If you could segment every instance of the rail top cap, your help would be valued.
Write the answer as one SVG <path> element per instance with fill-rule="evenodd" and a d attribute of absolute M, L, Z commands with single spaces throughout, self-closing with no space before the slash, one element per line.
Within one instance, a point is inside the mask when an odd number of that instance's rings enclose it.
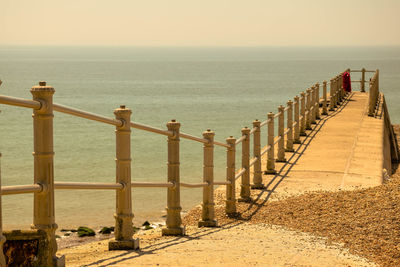
<path fill-rule="evenodd" d="M 38 85 L 34 86 L 31 88 L 31 92 L 44 92 L 42 91 L 48 92 L 52 92 L 54 93 L 55 91 L 53 87 L 52 86 L 48 86 L 46 82 L 44 81 L 39 81 Z"/>

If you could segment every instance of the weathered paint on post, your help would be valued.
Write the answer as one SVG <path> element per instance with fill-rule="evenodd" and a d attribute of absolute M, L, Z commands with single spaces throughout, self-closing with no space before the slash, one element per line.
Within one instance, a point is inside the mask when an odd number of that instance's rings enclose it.
<path fill-rule="evenodd" d="M 242 168 L 246 170 L 245 171 L 241 177 L 241 185 L 240 198 L 237 200 L 240 202 L 247 202 L 251 201 L 250 194 L 250 140 L 250 130 L 247 126 L 241 130 L 243 136 L 246 136 L 242 143 Z"/>
<path fill-rule="evenodd" d="M 285 107 L 281 105 L 278 107 L 278 111 L 280 114 L 278 117 L 278 135 L 280 138 L 280 140 L 278 142 L 278 150 L 276 162 L 286 162 L 285 153 L 284 142 L 285 144 L 284 131 L 284 111 Z"/>
<path fill-rule="evenodd" d="M 323 100 L 322 111 L 322 115 L 328 115 L 327 104 L 327 81 L 323 81 Z"/>
<path fill-rule="evenodd" d="M 131 182 L 131 129 L 130 124 L 132 111 L 121 104 L 120 108 L 115 109 L 114 112 L 115 118 L 123 122 L 122 126 L 116 126 L 115 135 L 116 133 L 116 183 L 120 183 L 124 186 L 123 189 L 116 190 L 116 213 L 114 214 L 115 222 L 115 239 L 109 242 L 109 250 L 116 250 L 139 249 L 139 240 L 131 238 L 134 234 L 132 221 L 134 217 L 132 211 Z"/>
<path fill-rule="evenodd" d="M 335 107 L 335 103 L 334 96 L 335 92 L 334 89 L 335 87 L 334 80 L 333 77 L 330 81 L 330 100 L 329 109 L 330 111 L 334 111 Z"/>
<path fill-rule="evenodd" d="M 287 103 L 288 108 L 287 113 L 287 126 L 288 130 L 286 143 L 286 147 L 285 151 L 288 152 L 294 152 L 293 145 L 293 103 L 290 99 Z"/>
<path fill-rule="evenodd" d="M 32 86 L 31 91 L 34 100 L 41 102 L 41 109 L 33 109 L 33 114 L 34 150 L 33 154 L 34 158 L 34 183 L 43 186 L 43 192 L 34 192 L 34 215 L 32 228 L 46 231 L 49 244 L 49 249 L 46 256 L 48 266 L 51 266 L 57 262 L 56 251 L 57 253 L 57 245 L 55 236 L 55 232 L 58 226 L 55 222 L 54 189 L 54 161 L 53 138 L 53 95 L 55 91 L 53 87 L 46 85 L 46 82 L 41 81 L 38 86 Z"/>
<path fill-rule="evenodd" d="M 266 174 L 275 174 L 276 172 L 275 168 L 274 149 L 274 114 L 271 112 L 269 112 L 268 115 L 268 146 L 271 148 L 268 150 L 267 167 Z"/>
<path fill-rule="evenodd" d="M 295 144 L 299 144 L 301 143 L 300 138 L 300 128 L 299 103 L 300 100 L 298 96 L 296 95 L 294 98 L 294 120 L 296 123 L 296 125 L 294 127 L 294 138 L 293 143 Z"/>
<path fill-rule="evenodd" d="M 312 114 L 311 109 L 311 90 L 309 87 L 306 91 L 306 109 L 307 113 L 306 118 L 306 122 L 305 129 L 307 130 L 311 130 L 311 118 Z"/>
<path fill-rule="evenodd" d="M 226 177 L 226 181 L 231 183 L 227 185 L 226 186 L 226 204 L 225 211 L 227 215 L 232 215 L 236 214 L 236 207 L 235 184 L 235 151 L 236 153 L 235 145 L 236 139 L 231 136 L 230 137 L 226 139 L 226 143 L 230 146 L 227 149 L 227 156 Z"/>
<path fill-rule="evenodd" d="M 365 92 L 365 70 L 366 72 L 365 68 L 362 68 L 361 72 L 362 74 L 361 81 L 360 90 L 361 92 Z"/>
<path fill-rule="evenodd" d="M 320 119 L 321 118 L 320 115 L 320 94 L 319 90 L 320 84 L 318 83 L 315 84 L 316 94 L 316 119 Z"/>
<path fill-rule="evenodd" d="M 209 129 L 203 133 L 203 138 L 208 140 L 209 142 L 203 144 L 203 182 L 205 182 L 209 185 L 203 187 L 202 217 L 198 224 L 199 227 L 217 227 L 217 221 L 215 220 L 214 199 L 214 145 L 214 139 L 215 133 Z"/>
<path fill-rule="evenodd" d="M 168 136 L 168 182 L 174 183 L 174 186 L 167 189 L 167 212 L 166 227 L 162 229 L 162 235 L 184 235 L 185 233 L 184 229 L 182 226 L 181 214 L 180 195 L 180 167 L 179 144 L 180 140 L 179 135 L 180 123 L 174 120 L 170 120 L 167 124 L 167 129 L 175 134 L 172 136 Z"/>
<path fill-rule="evenodd" d="M 256 121 L 253 121 L 253 126 L 256 130 L 254 131 L 253 138 L 253 156 L 258 160 L 254 163 L 253 168 L 253 183 L 251 186 L 252 189 L 263 189 L 264 187 L 263 183 L 262 182 L 261 159 L 261 129 L 260 124 L 262 123 L 258 120 L 254 120 Z"/>
<path fill-rule="evenodd" d="M 301 108 L 300 112 L 302 117 L 300 121 L 300 136 L 306 136 L 306 130 L 305 132 L 306 124 L 306 118 L 305 111 L 306 113 L 305 104 L 305 93 L 303 92 L 300 93 L 301 97 Z"/>
<path fill-rule="evenodd" d="M 1 164 L 0 166 L 0 266 L 6 266 L 5 259 L 5 257 L 3 253 L 3 246 L 6 240 L 2 233 L 2 205 L 1 196 L 2 198 L 1 189 Z M 0 154 L 0 160 L 1 158 L 1 152 Z M 1 80 L 0 83 L 1 85 Z"/>

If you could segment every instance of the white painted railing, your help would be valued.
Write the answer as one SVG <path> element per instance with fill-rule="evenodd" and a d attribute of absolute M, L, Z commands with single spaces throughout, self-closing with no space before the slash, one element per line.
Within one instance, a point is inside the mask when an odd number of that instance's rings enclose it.
<path fill-rule="evenodd" d="M 0 95 L 0 103 L 34 109 L 34 139 L 35 177 L 33 185 L 13 186 L 1 186 L 0 203 L 1 208 L 1 195 L 33 193 L 35 198 L 34 227 L 48 231 L 50 244 L 49 259 L 53 259 L 57 250 L 55 242 L 54 190 L 72 190 L 81 189 L 104 190 L 115 190 L 117 206 L 116 213 L 115 238 L 109 245 L 109 249 L 136 249 L 139 243 L 132 238 L 132 226 L 131 187 L 167 187 L 167 212 L 166 227 L 162 230 L 163 235 L 181 235 L 185 233 L 181 223 L 180 187 L 203 188 L 203 211 L 199 226 L 213 227 L 217 225 L 214 214 L 214 185 L 226 185 L 226 205 L 225 210 L 228 216 L 236 214 L 236 201 L 251 201 L 251 189 L 264 189 L 262 174 L 275 174 L 275 162 L 286 162 L 285 153 L 294 151 L 293 144 L 301 143 L 300 136 L 305 136 L 321 115 L 328 115 L 328 101 L 330 111 L 334 110 L 345 98 L 341 73 L 330 80 L 330 93 L 328 98 L 326 81 L 322 82 L 323 96 L 320 100 L 319 83 L 314 85 L 287 102 L 286 107 L 280 105 L 276 114 L 270 112 L 264 121 L 253 120 L 251 129 L 246 127 L 242 129 L 242 136 L 236 140 L 233 136 L 226 139 L 226 143 L 214 141 L 214 132 L 208 129 L 199 137 L 180 132 L 180 123 L 173 120 L 167 123 L 167 129 L 161 129 L 130 121 L 131 110 L 123 106 L 114 110 L 115 118 L 110 118 L 58 104 L 53 103 L 54 88 L 42 82 L 32 88 L 33 100 L 23 99 Z M 53 162 L 52 130 L 53 110 L 79 117 L 116 126 L 116 183 L 56 182 L 52 176 Z M 130 148 L 131 128 L 133 128 L 167 136 L 168 154 L 168 173 L 166 182 L 141 182 L 131 181 L 130 171 L 131 165 Z M 179 146 L 180 138 L 186 139 L 202 143 L 204 156 L 203 173 L 203 181 L 196 183 L 181 182 L 179 175 Z M 226 181 L 214 181 L 214 145 L 227 148 Z M 235 159 L 236 148 L 240 143 L 242 147 L 241 168 L 237 170 Z M 263 126 L 267 126 L 267 143 L 262 150 L 261 135 Z M 241 188 L 240 197 L 236 199 L 236 181 L 241 178 Z M 0 263 L 3 258 L 1 246 L 4 242 L 1 232 L 1 212 L 0 215 Z M 267 152 L 267 165 L 262 169 L 261 158 Z M 275 119 L 278 120 L 278 135 L 275 136 Z M 374 91 L 378 82 L 376 78 L 371 81 Z M 250 183 L 250 168 L 253 168 L 253 183 Z M 250 145 L 253 139 L 253 157 L 250 156 Z M 320 104 L 322 104 L 322 111 L 320 115 Z M 275 149 L 277 149 L 277 158 L 275 158 Z M 44 143 L 39 141 L 45 139 Z"/>

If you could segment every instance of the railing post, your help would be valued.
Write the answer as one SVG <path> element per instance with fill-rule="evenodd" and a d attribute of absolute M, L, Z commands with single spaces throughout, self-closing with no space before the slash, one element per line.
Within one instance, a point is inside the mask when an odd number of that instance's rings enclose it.
<path fill-rule="evenodd" d="M 379 86 L 379 69 L 376 70 L 376 74 L 375 87 L 376 87 L 375 90 L 375 102 L 376 104 L 379 96 L 380 87 Z"/>
<path fill-rule="evenodd" d="M 321 118 L 320 115 L 320 98 L 319 87 L 320 87 L 319 83 L 317 83 L 315 84 L 316 94 L 316 119 L 320 119 Z"/>
<path fill-rule="evenodd" d="M 335 88 L 334 80 L 333 77 L 330 81 L 330 98 L 329 111 L 334 111 L 335 107 L 335 101 L 334 96 L 335 92 L 334 88 Z"/>
<path fill-rule="evenodd" d="M 174 186 L 168 188 L 167 193 L 167 211 L 166 228 L 162 228 L 162 235 L 184 235 L 185 231 L 182 225 L 181 215 L 180 196 L 180 167 L 179 144 L 180 140 L 179 135 L 180 123 L 174 120 L 170 120 L 167 124 L 167 129 L 175 134 L 172 136 L 168 136 L 168 182 L 174 183 Z"/>
<path fill-rule="evenodd" d="M 287 113 L 287 125 L 288 131 L 287 135 L 286 150 L 284 151 L 290 152 L 294 152 L 293 145 L 293 103 L 290 99 L 287 103 L 288 108 Z"/>
<path fill-rule="evenodd" d="M 300 121 L 300 136 L 306 136 L 306 134 L 305 130 L 306 126 L 305 121 L 306 123 L 306 118 L 305 111 L 306 113 L 305 104 L 305 93 L 303 92 L 300 93 L 301 97 L 300 99 L 301 101 L 301 111 L 300 109 L 301 117 L 302 117 Z"/>
<path fill-rule="evenodd" d="M 256 129 L 253 135 L 253 156 L 258 159 L 257 160 L 253 166 L 253 183 L 251 186 L 252 189 L 263 189 L 264 187 L 263 183 L 262 182 L 261 159 L 261 129 L 260 124 L 262 123 L 258 120 L 254 120 L 256 121 L 253 121 L 253 128 L 257 128 Z"/>
<path fill-rule="evenodd" d="M 338 104 L 341 104 L 343 98 L 342 81 L 343 73 L 340 73 L 337 77 L 337 84 L 338 96 L 339 96 L 338 100 Z"/>
<path fill-rule="evenodd" d="M 1 196 L 2 198 L 1 189 L 1 164 L 0 166 L 0 266 L 6 266 L 5 259 L 3 252 L 3 246 L 6 240 L 4 236 L 2 234 L 2 205 Z M 0 154 L 0 160 L 1 158 L 1 152 Z M 1 85 L 1 80 L 0 83 Z"/>
<path fill-rule="evenodd" d="M 368 112 L 368 116 L 373 117 L 375 112 L 375 104 L 373 100 L 374 98 L 374 79 L 371 79 L 369 85 L 369 101 Z"/>
<path fill-rule="evenodd" d="M 250 161 L 250 129 L 247 127 L 243 128 L 242 129 L 242 135 L 247 137 L 243 140 L 242 145 L 242 168 L 246 170 L 241 177 L 241 187 L 240 198 L 237 200 L 240 202 L 248 202 L 251 200 L 250 193 L 250 169 L 249 165 Z"/>
<path fill-rule="evenodd" d="M 55 232 L 58 226 L 55 222 L 54 189 L 54 161 L 53 138 L 53 95 L 55 91 L 53 87 L 46 85 L 46 82 L 41 81 L 38 86 L 32 86 L 31 91 L 34 100 L 41 102 L 41 108 L 37 110 L 33 109 L 33 113 L 34 153 L 33 151 L 34 161 L 34 183 L 39 184 L 43 186 L 43 192 L 34 192 L 34 215 L 32 228 L 45 231 L 49 244 L 49 248 L 46 252 L 46 265 L 51 266 L 57 262 L 56 251 L 57 253 L 57 245 L 55 236 Z"/>
<path fill-rule="evenodd" d="M 214 139 L 215 133 L 208 128 L 207 131 L 203 132 L 203 138 L 208 140 L 208 143 L 204 143 L 203 148 L 204 153 L 203 164 L 203 181 L 209 184 L 203 187 L 202 217 L 198 224 L 199 227 L 217 227 L 217 221 L 215 220 L 214 199 L 214 145 Z"/>
<path fill-rule="evenodd" d="M 341 89 L 340 82 L 340 75 L 337 75 L 336 78 L 336 102 L 338 106 L 339 106 L 341 102 L 341 98 L 340 87 Z"/>
<path fill-rule="evenodd" d="M 227 185 L 226 186 L 226 206 L 225 211 L 227 215 L 232 215 L 236 213 L 236 209 L 235 180 L 235 150 L 236 152 L 235 145 L 236 139 L 231 136 L 230 137 L 226 139 L 226 141 L 229 146 L 227 149 L 227 158 L 226 177 L 226 181 L 231 183 Z"/>
<path fill-rule="evenodd" d="M 267 162 L 267 169 L 265 173 L 268 174 L 275 174 L 276 172 L 275 168 L 274 149 L 274 114 L 271 112 L 269 112 L 268 115 L 268 146 L 269 146 Z"/>
<path fill-rule="evenodd" d="M 116 126 L 115 135 L 116 133 L 116 183 L 120 183 L 124 186 L 123 189 L 116 191 L 116 213 L 114 214 L 115 222 L 115 239 L 110 241 L 109 242 L 109 250 L 114 250 L 139 249 L 139 243 L 138 239 L 133 239 L 133 226 L 132 221 L 133 217 L 132 209 L 131 186 L 131 129 L 130 124 L 132 111 L 121 104 L 120 108 L 115 109 L 114 112 L 115 118 L 123 122 L 122 126 Z"/>
<path fill-rule="evenodd" d="M 278 135 L 280 138 L 280 140 L 278 142 L 278 149 L 277 158 L 276 162 L 286 162 L 285 153 L 284 142 L 285 144 L 284 133 L 284 106 L 280 105 L 278 108 L 278 112 L 281 114 L 278 117 Z"/>
<path fill-rule="evenodd" d="M 361 82 L 360 90 L 361 92 L 365 92 L 365 68 L 362 68 L 361 73 L 362 73 Z"/>
<path fill-rule="evenodd" d="M 300 144 L 301 143 L 300 138 L 300 127 L 299 110 L 299 97 L 296 95 L 294 98 L 294 119 L 296 123 L 296 124 L 294 128 L 294 139 L 293 143 L 298 144 Z"/>
<path fill-rule="evenodd" d="M 323 106 L 322 115 L 328 115 L 327 106 L 327 81 L 323 81 Z"/>
<path fill-rule="evenodd" d="M 310 110 L 312 106 L 311 119 L 311 124 L 316 124 L 316 94 L 316 90 L 315 86 L 312 86 L 311 89 L 311 101 Z"/>
<path fill-rule="evenodd" d="M 311 90 L 309 87 L 306 91 L 306 109 L 307 113 L 306 118 L 306 123 L 305 128 L 306 130 L 310 130 L 312 129 L 311 126 Z"/>

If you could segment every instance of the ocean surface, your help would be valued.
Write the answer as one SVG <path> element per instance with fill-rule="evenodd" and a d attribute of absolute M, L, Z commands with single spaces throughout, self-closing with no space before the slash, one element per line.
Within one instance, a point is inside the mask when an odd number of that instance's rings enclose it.
<path fill-rule="evenodd" d="M 168 120 L 175 119 L 181 123 L 181 131 L 198 136 L 208 128 L 216 132 L 215 140 L 224 142 L 225 138 L 231 135 L 239 137 L 243 126 L 251 126 L 254 119 L 265 120 L 269 111 L 276 112 L 278 105 L 283 104 L 315 83 L 327 80 L 347 68 L 359 70 L 363 67 L 370 70 L 380 69 L 380 87 L 387 99 L 392 123 L 400 123 L 400 47 L 315 47 L 197 48 L 91 47 L 22 47 L 0 46 L 0 79 L 4 82 L 0 89 L 0 94 L 31 99 L 30 88 L 43 80 L 55 88 L 54 102 L 114 118 L 113 110 L 123 104 L 132 109 L 132 120 L 141 123 L 164 129 Z M 113 126 L 87 120 L 55 112 L 54 123 L 55 181 L 115 182 L 115 135 Z M 0 141 L 2 185 L 33 184 L 33 146 L 31 109 L 0 105 Z M 96 190 L 57 190 L 56 195 L 56 220 L 60 228 L 84 225 L 95 227 L 114 224 L 115 192 Z M 132 129 L 132 181 L 166 181 L 167 142 L 165 136 Z M 132 189 L 134 222 L 137 226 L 145 221 L 160 222 L 165 220 L 166 189 Z M 3 196 L 3 224 L 5 229 L 28 228 L 32 222 L 33 194 Z M 202 179 L 202 144 L 181 138 L 181 181 L 199 183 Z M 185 212 L 201 202 L 201 189 L 183 189 L 181 196 L 182 207 Z M 215 147 L 215 180 L 225 180 L 225 148 Z M 360 80 L 360 73 L 353 73 L 352 80 Z M 353 84 L 353 90 L 359 90 L 359 84 Z M 264 129 L 262 145 L 266 142 Z M 241 163 L 237 156 L 237 167 Z"/>

